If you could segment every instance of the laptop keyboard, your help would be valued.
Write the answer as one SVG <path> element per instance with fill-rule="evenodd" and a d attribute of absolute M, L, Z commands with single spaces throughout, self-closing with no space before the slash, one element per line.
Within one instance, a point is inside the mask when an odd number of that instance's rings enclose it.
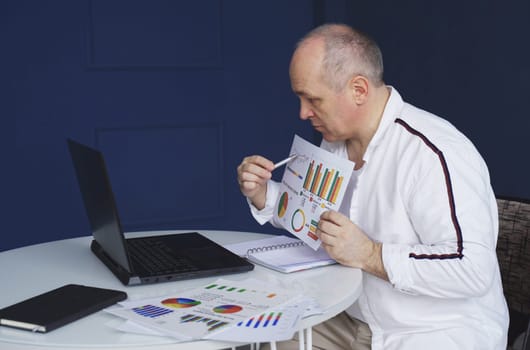
<path fill-rule="evenodd" d="M 174 255 L 170 248 L 167 247 L 164 242 L 155 238 L 151 239 L 145 237 L 141 239 L 128 239 L 127 242 L 129 252 L 134 263 L 143 267 L 150 273 L 154 275 L 159 275 L 191 271 L 195 271 L 199 269 L 188 259 L 184 257 L 178 257 Z"/>

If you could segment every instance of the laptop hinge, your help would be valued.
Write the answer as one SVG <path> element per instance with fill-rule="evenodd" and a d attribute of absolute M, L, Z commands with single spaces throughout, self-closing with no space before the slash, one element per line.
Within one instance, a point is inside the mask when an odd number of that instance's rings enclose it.
<path fill-rule="evenodd" d="M 109 269 L 124 285 L 129 285 L 140 284 L 141 282 L 140 278 L 136 276 L 131 276 L 130 272 L 125 269 L 120 265 L 115 262 L 102 248 L 100 244 L 96 240 L 92 240 L 90 247 L 92 251 Z"/>

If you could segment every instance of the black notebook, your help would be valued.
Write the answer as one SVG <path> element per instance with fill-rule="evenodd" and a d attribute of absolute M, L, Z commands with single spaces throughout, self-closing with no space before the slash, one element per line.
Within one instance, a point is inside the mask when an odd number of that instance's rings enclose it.
<path fill-rule="evenodd" d="M 0 325 L 18 328 L 32 331 L 45 333 L 112 305 L 127 298 L 127 294 L 122 291 L 73 284 L 69 284 L 12 305 L 0 310 Z"/>

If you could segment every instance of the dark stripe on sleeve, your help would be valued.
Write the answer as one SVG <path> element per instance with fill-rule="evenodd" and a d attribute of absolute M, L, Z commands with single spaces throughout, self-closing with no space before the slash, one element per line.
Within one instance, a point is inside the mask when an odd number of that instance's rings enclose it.
<path fill-rule="evenodd" d="M 447 164 L 442 151 L 437 148 L 425 135 L 412 127 L 400 118 L 398 118 L 394 121 L 404 127 L 407 131 L 421 139 L 438 157 L 440 161 L 444 174 L 452 221 L 456 232 L 457 240 L 457 252 L 452 254 L 420 254 L 410 253 L 408 257 L 418 259 L 444 259 L 463 258 L 463 250 L 462 233 L 456 214 L 455 204 L 451 181 L 451 180 Z"/>

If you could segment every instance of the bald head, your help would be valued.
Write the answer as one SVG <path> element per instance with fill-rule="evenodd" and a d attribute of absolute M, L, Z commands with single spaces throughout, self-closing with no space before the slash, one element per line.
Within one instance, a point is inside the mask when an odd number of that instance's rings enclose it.
<path fill-rule="evenodd" d="M 297 46 L 293 59 L 302 51 L 308 52 L 311 49 L 317 48 L 315 55 L 321 55 L 321 71 L 320 72 L 322 80 L 332 89 L 336 91 L 342 90 L 350 79 L 357 75 L 361 75 L 365 77 L 374 85 L 379 88 L 383 83 L 383 63 L 381 51 L 376 43 L 366 35 L 348 26 L 339 24 L 325 24 L 314 29 L 301 39 Z"/>

